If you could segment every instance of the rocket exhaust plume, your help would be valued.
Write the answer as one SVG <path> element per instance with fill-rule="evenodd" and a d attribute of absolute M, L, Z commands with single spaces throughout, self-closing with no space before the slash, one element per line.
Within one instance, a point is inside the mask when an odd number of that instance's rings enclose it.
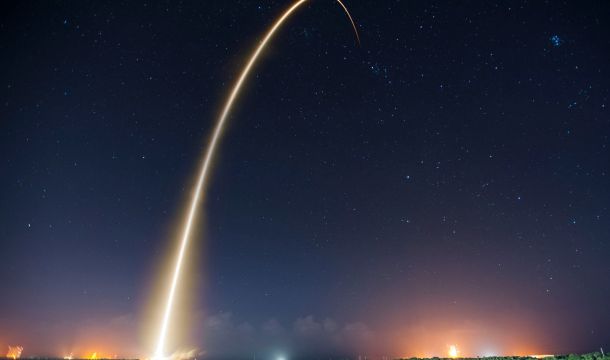
<path fill-rule="evenodd" d="M 180 276 L 182 265 L 189 241 L 195 220 L 198 207 L 206 181 L 211 162 L 214 156 L 219 139 L 222 134 L 225 122 L 240 91 L 248 75 L 269 42 L 281 26 L 298 8 L 309 0 L 297 0 L 279 17 L 267 32 L 248 61 L 234 85 L 227 99 L 214 128 L 211 140 L 206 150 L 191 200 L 187 218 L 183 229 L 179 251 L 177 257 L 165 308 L 155 353 L 154 359 L 159 359 L 163 358 L 165 344 L 177 286 Z M 347 8 L 341 0 L 337 0 L 347 15 L 355 32 L 358 43 L 360 43 L 359 35 L 355 24 Z"/>

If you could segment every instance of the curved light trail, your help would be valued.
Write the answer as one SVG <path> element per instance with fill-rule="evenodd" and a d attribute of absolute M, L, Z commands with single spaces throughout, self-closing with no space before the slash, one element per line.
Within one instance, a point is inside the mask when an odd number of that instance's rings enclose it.
<path fill-rule="evenodd" d="M 350 21 L 352 26 L 355 33 L 356 38 L 359 45 L 360 45 L 360 40 L 359 33 L 356 26 L 355 22 L 352 17 L 349 11 L 342 1 L 340 0 L 336 0 L 343 9 Z"/>
<path fill-rule="evenodd" d="M 232 107 L 244 83 L 252 68 L 270 40 L 281 26 L 298 8 L 309 0 L 298 0 L 284 12 L 267 33 L 250 58 L 233 87 L 220 115 L 216 123 L 211 140 L 207 148 L 201 167 L 199 175 L 191 201 L 187 218 L 182 235 L 179 251 L 171 282 L 155 353 L 154 358 L 158 360 L 163 358 L 166 339 L 176 291 L 185 254 L 190 238 L 195 217 L 206 181 L 211 162 L 214 157 L 219 139 L 223 131 L 224 125 Z M 355 32 L 359 44 L 360 40 L 356 26 L 346 7 L 341 0 L 337 0 L 348 16 Z"/>

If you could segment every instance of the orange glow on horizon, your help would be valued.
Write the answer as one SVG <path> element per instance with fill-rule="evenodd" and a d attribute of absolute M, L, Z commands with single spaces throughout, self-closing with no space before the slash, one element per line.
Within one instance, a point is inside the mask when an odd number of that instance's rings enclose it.
<path fill-rule="evenodd" d="M 6 356 L 7 358 L 11 358 L 14 360 L 20 358 L 23 350 L 23 347 L 19 346 L 8 346 L 8 351 Z"/>
<path fill-rule="evenodd" d="M 115 354 L 111 356 L 107 353 L 103 353 L 99 351 L 89 351 L 85 352 L 77 353 L 71 352 L 60 357 L 64 360 L 74 360 L 78 359 L 93 360 L 101 360 L 116 359 L 119 357 Z"/>
<path fill-rule="evenodd" d="M 103 354 L 99 352 L 94 352 L 86 359 L 93 360 L 112 359 L 116 359 L 117 357 L 117 355 L 108 356 Z M 72 356 L 72 354 L 69 355 Z"/>

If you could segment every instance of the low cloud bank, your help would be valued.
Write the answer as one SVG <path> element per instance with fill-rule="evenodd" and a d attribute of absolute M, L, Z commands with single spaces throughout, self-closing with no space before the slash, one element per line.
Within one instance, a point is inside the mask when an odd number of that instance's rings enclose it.
<path fill-rule="evenodd" d="M 332 318 L 317 318 L 313 315 L 300 316 L 290 323 L 283 323 L 277 319 L 271 318 L 260 324 L 254 324 L 244 321 L 239 321 L 230 311 L 207 316 L 203 321 L 201 332 L 205 353 L 211 356 L 241 356 L 257 352 L 262 355 L 271 353 L 300 355 L 319 354 L 356 354 L 363 351 L 372 349 L 376 336 L 373 330 L 363 322 L 351 322 L 341 323 Z"/>

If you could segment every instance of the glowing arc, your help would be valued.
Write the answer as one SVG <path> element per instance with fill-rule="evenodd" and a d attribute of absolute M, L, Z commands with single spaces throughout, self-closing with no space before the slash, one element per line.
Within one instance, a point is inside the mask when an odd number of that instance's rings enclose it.
<path fill-rule="evenodd" d="M 220 137 L 229 113 L 242 87 L 245 80 L 262 52 L 270 40 L 280 27 L 290 16 L 290 15 L 308 0 L 298 0 L 282 14 L 280 18 L 276 21 L 260 43 L 242 71 L 229 96 L 216 123 L 211 140 L 207 148 L 192 198 L 182 236 L 178 256 L 173 274 L 169 293 L 162 321 L 160 332 L 154 357 L 154 359 L 162 359 L 164 351 L 167 333 L 179 278 L 187 246 L 189 242 L 192 228 L 197 210 L 206 181 L 209 167 L 216 151 L 216 147 Z M 337 0 L 346 13 L 356 34 L 357 41 L 360 43 L 359 35 L 355 24 L 347 8 L 341 0 Z"/>
<path fill-rule="evenodd" d="M 155 355 L 155 359 L 162 359 L 163 355 L 169 320 L 175 297 L 175 293 L 186 249 L 190 238 L 190 234 L 197 208 L 207 176 L 207 172 L 216 149 L 216 145 L 220 137 L 228 114 L 247 76 L 260 54 L 277 30 L 295 10 L 308 0 L 299 0 L 288 9 L 276 22 L 261 42 L 247 64 L 233 88 L 214 129 L 213 135 L 205 156 L 192 199 L 187 219 L 183 233 L 177 261 L 173 275 L 169 294 L 165 309 Z"/>
<path fill-rule="evenodd" d="M 348 18 L 351 23 L 353 30 L 354 30 L 358 45 L 359 44 L 360 46 L 360 39 L 359 32 L 358 32 L 356 24 L 351 15 L 348 9 L 341 0 L 336 0 L 343 9 Z"/>

